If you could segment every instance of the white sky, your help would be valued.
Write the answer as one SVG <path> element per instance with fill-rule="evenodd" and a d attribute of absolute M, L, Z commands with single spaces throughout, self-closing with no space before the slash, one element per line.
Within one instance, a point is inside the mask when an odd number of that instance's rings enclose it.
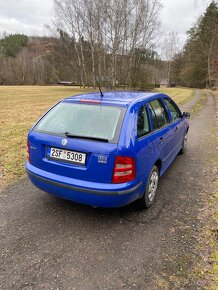
<path fill-rule="evenodd" d="M 179 38 L 183 43 L 186 39 L 186 31 L 188 31 L 201 15 L 205 12 L 206 8 L 210 2 L 205 0 L 161 0 L 163 7 L 160 16 L 162 26 L 162 30 L 166 33 L 171 32 L 169 31 L 174 31 L 178 32 Z"/>
<path fill-rule="evenodd" d="M 0 33 L 4 32 L 11 33 L 23 33 L 27 35 L 44 35 L 47 33 L 45 27 L 44 29 L 44 24 L 49 24 L 52 18 L 53 14 L 53 0 L 0 0 Z"/>
<path fill-rule="evenodd" d="M 53 16 L 53 0 L 0 0 L 0 33 L 6 32 L 9 33 L 23 33 L 29 35 L 43 35 L 48 34 L 45 28 L 45 24 L 49 24 Z M 177 31 L 182 42 L 184 42 L 186 38 L 186 32 L 204 11 L 207 5 L 208 0 L 160 0 L 163 6 L 160 14 L 160 18 L 162 25 L 162 30 L 166 33 L 173 31 Z"/>

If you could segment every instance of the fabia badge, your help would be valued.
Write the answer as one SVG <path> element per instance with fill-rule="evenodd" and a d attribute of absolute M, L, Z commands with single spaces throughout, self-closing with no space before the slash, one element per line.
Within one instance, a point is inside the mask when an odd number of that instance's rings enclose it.
<path fill-rule="evenodd" d="M 107 156 L 105 155 L 98 155 L 98 163 L 107 163 Z"/>
<path fill-rule="evenodd" d="M 61 143 L 62 143 L 63 146 L 66 146 L 68 144 L 68 140 L 67 139 L 63 139 Z"/>

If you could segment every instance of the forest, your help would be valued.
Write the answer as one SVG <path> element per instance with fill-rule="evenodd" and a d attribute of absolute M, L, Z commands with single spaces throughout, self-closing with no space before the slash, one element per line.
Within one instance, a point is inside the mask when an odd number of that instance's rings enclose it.
<path fill-rule="evenodd" d="M 10 34 L 2 33 L 0 41 L 0 85 L 37 84 L 53 84 L 65 82 L 69 84 L 85 87 L 95 87 L 99 84 L 108 88 L 149 89 L 160 85 L 161 80 L 166 79 L 168 86 L 183 86 L 203 88 L 207 87 L 212 88 L 218 87 L 218 5 L 214 0 L 209 4 L 204 13 L 187 32 L 187 41 L 183 47 L 178 47 L 176 32 L 167 32 L 160 50 L 160 43 L 158 39 L 161 33 L 160 29 L 159 12 L 162 4 L 157 0 L 124 0 L 95 0 L 91 1 L 85 0 L 74 1 L 66 0 L 54 0 L 55 21 L 47 27 L 50 37 L 29 36 L 21 34 Z"/>

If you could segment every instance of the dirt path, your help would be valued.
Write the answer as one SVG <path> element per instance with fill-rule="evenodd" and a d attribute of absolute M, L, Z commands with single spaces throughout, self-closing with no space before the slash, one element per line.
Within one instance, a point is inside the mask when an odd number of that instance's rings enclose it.
<path fill-rule="evenodd" d="M 195 90 L 194 94 L 194 98 L 189 102 L 188 103 L 181 106 L 181 110 L 183 111 L 187 111 L 191 110 L 191 108 L 195 107 L 195 106 L 200 100 L 200 99 L 202 92 L 199 90 Z"/>
<path fill-rule="evenodd" d="M 213 97 L 208 95 L 204 108 L 190 120 L 189 146 L 186 154 L 178 157 L 160 181 L 159 196 L 157 202 L 151 209 L 144 211 L 139 210 L 135 204 L 125 208 L 109 210 L 92 208 L 57 199 L 42 192 L 33 187 L 27 179 L 18 182 L 4 190 L 0 196 L 0 248 L 1 252 L 0 275 L 0 289 L 79 289 L 83 290 L 106 289 L 201 289 L 191 271 L 199 259 L 199 255 L 195 248 L 201 225 L 198 219 L 199 210 L 202 206 L 201 192 L 211 194 L 211 179 L 209 159 L 214 153 L 213 148 L 208 149 L 208 143 L 211 138 L 215 115 Z"/>

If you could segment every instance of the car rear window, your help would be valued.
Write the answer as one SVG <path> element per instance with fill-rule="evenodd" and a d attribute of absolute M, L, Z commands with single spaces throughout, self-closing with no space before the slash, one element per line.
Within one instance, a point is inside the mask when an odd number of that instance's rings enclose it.
<path fill-rule="evenodd" d="M 101 105 L 86 104 L 82 104 L 66 102 L 62 102 L 58 104 L 43 117 L 36 126 L 34 130 L 44 133 L 52 134 L 57 135 L 62 135 L 67 132 L 73 135 L 93 138 L 97 138 L 106 139 L 111 142 L 117 142 L 119 135 L 122 122 L 125 111 L 126 108 Z"/>

